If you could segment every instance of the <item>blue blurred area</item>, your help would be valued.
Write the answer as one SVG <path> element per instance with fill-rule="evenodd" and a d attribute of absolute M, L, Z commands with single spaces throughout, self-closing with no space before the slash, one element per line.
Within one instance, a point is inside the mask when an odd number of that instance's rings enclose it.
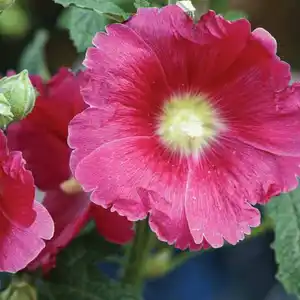
<path fill-rule="evenodd" d="M 186 263 L 163 278 L 149 281 L 146 286 L 145 293 L 145 300 L 165 300 L 170 299 L 174 300 L 193 299 L 213 299 L 216 289 L 224 288 L 226 285 L 225 275 L 218 263 L 218 256 L 217 252 L 211 252 L 206 254 L 195 257 L 186 262 Z"/>
<path fill-rule="evenodd" d="M 163 278 L 148 281 L 145 288 L 144 297 L 145 300 L 294 300 L 295 298 L 287 295 L 279 284 L 275 280 L 276 267 L 272 250 L 270 248 L 270 244 L 273 238 L 271 234 L 266 235 L 241 243 L 237 246 L 233 247 L 226 247 L 215 251 L 204 253 L 191 259 L 174 271 Z M 117 267 L 111 264 L 106 264 L 101 266 L 102 270 L 112 277 L 116 277 Z"/>
<path fill-rule="evenodd" d="M 146 283 L 144 294 L 144 300 L 173 300 L 200 299 L 198 300 L 214 299 L 213 294 L 218 288 L 226 286 L 226 281 L 222 280 L 226 274 L 222 274 L 222 269 L 219 268 L 217 261 L 217 252 L 210 252 L 212 253 L 203 254 L 189 260 L 184 264 L 166 276 L 161 278 L 150 280 Z M 101 269 L 108 275 L 113 278 L 116 278 L 118 270 L 117 265 L 111 264 L 102 264 Z"/>

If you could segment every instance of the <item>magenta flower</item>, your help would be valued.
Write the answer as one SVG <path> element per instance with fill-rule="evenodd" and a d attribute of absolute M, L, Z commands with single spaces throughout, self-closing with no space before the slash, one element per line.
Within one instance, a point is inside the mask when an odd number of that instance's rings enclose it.
<path fill-rule="evenodd" d="M 16 272 L 26 267 L 41 251 L 45 246 L 44 240 L 50 239 L 53 235 L 54 227 L 52 219 L 46 209 L 40 204 L 34 201 L 35 190 L 34 185 L 33 178 L 30 172 L 23 167 L 25 163 L 20 152 L 14 151 L 9 153 L 6 143 L 6 138 L 1 130 L 0 133 L 0 181 L 1 189 L 0 212 L 1 215 L 0 220 L 1 227 L 0 238 L 0 272 Z"/>
<path fill-rule="evenodd" d="M 73 119 L 69 132 L 69 144 L 74 150 L 71 157 L 71 166 L 76 178 L 87 192 L 92 192 L 91 201 L 104 207 L 109 207 L 132 220 L 144 219 L 148 214 L 150 226 L 159 239 L 182 249 L 188 248 L 197 249 L 206 241 L 213 247 L 220 247 L 226 241 L 234 245 L 260 223 L 260 213 L 251 205 L 266 203 L 272 195 L 291 190 L 297 186 L 296 176 L 299 172 L 300 138 L 300 112 L 298 108 L 299 84 L 289 86 L 290 76 L 289 65 L 281 61 L 276 55 L 276 40 L 261 28 L 251 32 L 249 23 L 246 19 L 230 22 L 210 11 L 196 24 L 178 6 L 172 5 L 161 9 L 152 8 L 142 9 L 124 24 L 114 24 L 107 27 L 107 33 L 98 33 L 93 41 L 95 48 L 89 49 L 84 63 L 87 68 L 85 72 L 86 82 L 82 88 L 85 102 L 91 106 Z"/>

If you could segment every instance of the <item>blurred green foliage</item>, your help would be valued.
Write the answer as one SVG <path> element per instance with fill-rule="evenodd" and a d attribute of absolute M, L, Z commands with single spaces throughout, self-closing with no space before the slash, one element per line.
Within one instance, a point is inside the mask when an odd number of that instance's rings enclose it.
<path fill-rule="evenodd" d="M 8 38 L 17 38 L 25 36 L 28 32 L 30 30 L 31 24 L 29 17 L 25 10 L 17 3 L 16 3 L 10 7 L 2 12 L 1 14 L 0 21 L 0 34 L 7 37 Z"/>
<path fill-rule="evenodd" d="M 39 283 L 39 300 L 47 300 L 59 299 L 68 300 L 141 300 L 129 286 L 125 286 L 120 283 L 108 279 L 105 275 L 101 274 L 98 265 L 103 259 L 109 255 L 116 254 L 119 250 L 119 246 L 107 242 L 100 236 L 95 228 L 77 238 L 64 250 L 58 255 L 57 267 L 47 276 L 47 280 Z M 70 270 L 75 270 L 75 272 L 70 272 Z"/>

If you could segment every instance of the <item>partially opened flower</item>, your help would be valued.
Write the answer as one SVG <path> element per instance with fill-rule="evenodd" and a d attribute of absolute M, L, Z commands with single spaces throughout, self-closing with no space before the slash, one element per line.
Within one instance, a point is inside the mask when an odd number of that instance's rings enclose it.
<path fill-rule="evenodd" d="M 297 181 L 294 175 L 299 174 L 300 136 L 300 112 L 298 108 L 299 85 L 289 86 L 290 76 L 289 66 L 276 56 L 276 43 L 273 37 L 261 28 L 251 32 L 249 22 L 243 19 L 230 23 L 210 10 L 197 24 L 177 6 L 171 5 L 161 9 L 151 8 L 141 9 L 125 23 L 109 25 L 106 33 L 98 33 L 93 40 L 95 47 L 89 49 L 84 63 L 87 68 L 82 92 L 86 103 L 91 106 L 74 118 L 70 126 L 69 144 L 74 150 L 71 157 L 71 166 L 76 178 L 87 192 L 92 192 L 91 200 L 95 203 L 112 209 L 134 221 L 143 219 L 149 214 L 150 226 L 160 239 L 181 248 L 198 249 L 205 240 L 213 247 L 221 247 L 225 240 L 233 245 L 250 233 L 250 228 L 260 224 L 260 213 L 251 205 L 264 203 L 275 194 L 288 191 L 296 187 Z"/>
<path fill-rule="evenodd" d="M 24 168 L 25 163 L 20 152 L 9 152 L 6 143 L 6 138 L 2 131 L 0 131 L 0 176 L 1 194 L 0 201 L 1 205 L 0 212 L 0 221 L 1 225 L 0 238 L 0 272 L 16 272 L 26 267 L 41 251 L 45 246 L 44 239 L 48 240 L 52 237 L 54 228 L 52 219 L 46 209 L 39 203 L 34 201 L 35 191 L 32 173 Z"/>
<path fill-rule="evenodd" d="M 27 164 L 33 174 L 37 187 L 45 192 L 43 203 L 52 216 L 55 223 L 55 233 L 53 238 L 35 261 L 31 263 L 30 268 L 34 269 L 42 265 L 46 272 L 55 265 L 55 256 L 60 249 L 65 247 L 87 222 L 93 213 L 97 216 L 95 220 L 99 228 L 105 223 L 109 228 L 104 234 L 107 239 L 116 242 L 125 242 L 124 237 L 120 236 L 120 241 L 115 236 L 118 226 L 116 219 L 121 219 L 122 225 L 130 229 L 130 236 L 125 236 L 126 242 L 133 236 L 132 224 L 125 218 L 111 212 L 103 212 L 99 219 L 97 213 L 89 201 L 89 196 L 80 189 L 73 192 L 63 192 L 60 185 L 67 181 L 71 175 L 69 165 L 70 150 L 67 144 L 67 137 L 68 123 L 75 115 L 83 110 L 85 106 L 79 91 L 79 82 L 81 75 L 76 76 L 66 69 L 61 69 L 47 84 L 43 84 L 40 78 L 35 76 L 31 78 L 39 93 L 33 112 L 20 122 L 10 125 L 8 129 L 8 139 L 11 147 L 22 151 L 27 160 Z"/>

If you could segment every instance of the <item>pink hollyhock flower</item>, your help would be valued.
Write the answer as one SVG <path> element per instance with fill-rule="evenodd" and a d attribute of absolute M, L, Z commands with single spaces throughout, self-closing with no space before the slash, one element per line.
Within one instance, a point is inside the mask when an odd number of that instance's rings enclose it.
<path fill-rule="evenodd" d="M 44 239 L 49 240 L 53 235 L 54 228 L 52 219 L 46 209 L 39 203 L 34 201 L 35 190 L 33 178 L 31 172 L 24 168 L 25 163 L 20 152 L 9 152 L 6 143 L 6 138 L 2 131 L 0 131 L 0 165 L 1 205 L 1 216 L 0 221 L 1 225 L 0 242 L 0 272 L 16 272 L 26 267 L 41 251 L 45 246 Z"/>
<path fill-rule="evenodd" d="M 46 192 L 43 203 L 53 217 L 55 225 L 55 233 L 53 239 L 47 243 L 46 247 L 35 261 L 29 267 L 34 269 L 42 265 L 45 271 L 51 269 L 55 264 L 55 257 L 58 251 L 66 246 L 92 216 L 95 219 L 99 232 L 110 241 L 122 244 L 132 238 L 132 223 L 114 212 L 107 211 L 99 206 L 92 205 L 87 194 L 80 190 L 76 193 L 68 194 L 63 192 L 60 187 L 62 183 L 69 179 L 71 175 L 69 165 L 70 150 L 67 144 L 67 133 L 69 121 L 86 107 L 79 92 L 79 82 L 81 75 L 75 76 L 64 67 L 45 85 L 38 76 L 32 76 L 31 80 L 39 93 L 33 112 L 20 122 L 10 125 L 8 129 L 8 139 L 10 147 L 22 151 L 27 161 L 28 168 L 32 171 L 37 187 Z M 122 226 L 121 232 L 118 226 Z"/>
<path fill-rule="evenodd" d="M 243 19 L 230 23 L 210 10 L 196 23 L 177 6 L 171 4 L 161 9 L 151 8 L 141 9 L 124 24 L 112 24 L 107 27 L 107 33 L 98 33 L 93 40 L 95 47 L 88 50 L 84 64 L 87 68 L 82 91 L 85 102 L 91 106 L 74 118 L 69 128 L 69 144 L 74 150 L 71 157 L 71 169 L 86 192 L 92 192 L 91 200 L 95 203 L 118 212 L 133 221 L 143 219 L 149 214 L 150 226 L 160 239 L 181 248 L 198 249 L 205 240 L 213 247 L 220 247 L 226 241 L 234 245 L 260 223 L 260 213 L 251 205 L 264 203 L 273 195 L 291 190 L 298 185 L 295 175 L 299 174 L 300 136 L 300 112 L 298 108 L 299 84 L 289 86 L 290 76 L 289 65 L 281 61 L 276 55 L 276 42 L 272 36 L 261 28 L 251 32 L 249 22 Z"/>

